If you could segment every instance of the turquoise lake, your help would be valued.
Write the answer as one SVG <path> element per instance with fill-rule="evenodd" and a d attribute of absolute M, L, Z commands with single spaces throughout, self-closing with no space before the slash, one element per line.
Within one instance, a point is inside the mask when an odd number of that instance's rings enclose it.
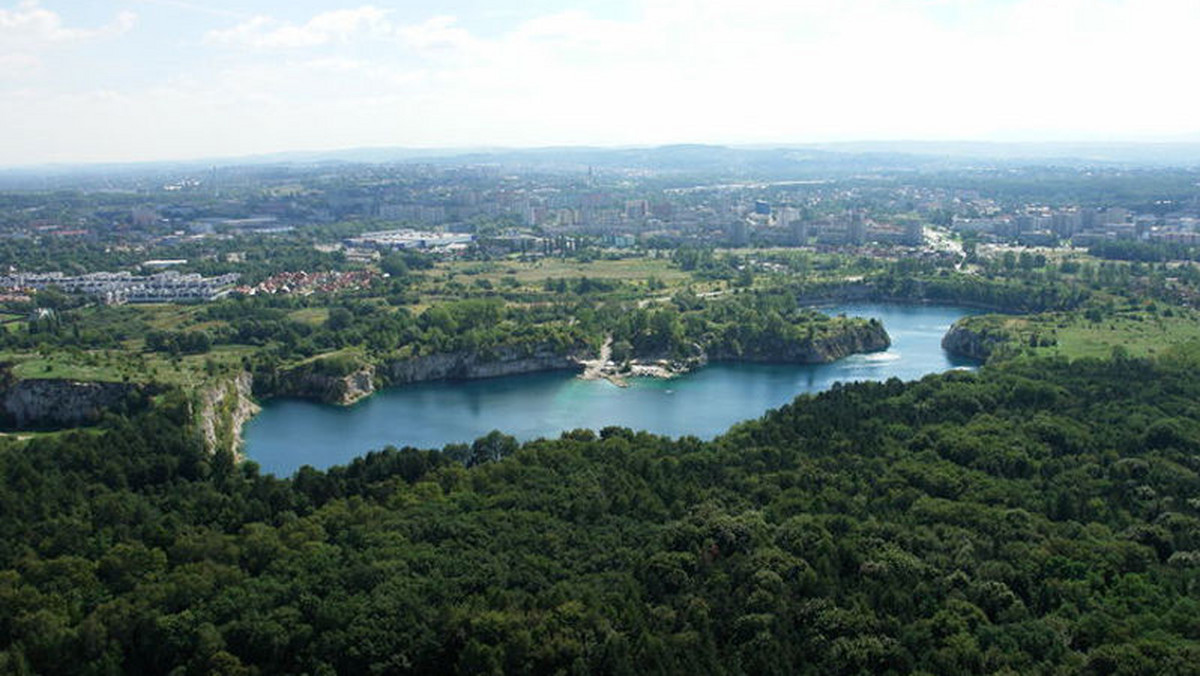
<path fill-rule="evenodd" d="M 712 439 L 737 421 L 756 418 L 802 394 L 827 390 L 834 382 L 918 378 L 927 374 L 975 364 L 948 354 L 940 346 L 941 339 L 954 320 L 979 311 L 950 306 L 859 303 L 823 308 L 825 313 L 879 318 L 892 338 L 888 351 L 852 356 L 827 365 L 714 364 L 673 380 L 634 379 L 623 389 L 604 381 L 582 381 L 571 372 L 553 372 L 468 381 L 440 381 L 385 389 L 347 408 L 290 399 L 271 400 L 245 428 L 245 453 L 267 472 L 286 477 L 305 464 L 324 469 L 387 445 L 438 449 L 450 442 L 469 442 L 496 428 L 523 440 L 557 436 L 565 430 L 616 425 L 672 436 L 691 435 Z"/>

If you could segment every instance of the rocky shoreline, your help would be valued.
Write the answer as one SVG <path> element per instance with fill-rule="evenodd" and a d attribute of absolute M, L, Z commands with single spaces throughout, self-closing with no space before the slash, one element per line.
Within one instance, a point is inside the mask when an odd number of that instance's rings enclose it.
<path fill-rule="evenodd" d="M 375 366 L 365 365 L 347 374 L 342 375 L 328 374 L 306 369 L 294 369 L 280 373 L 278 388 L 270 395 L 274 397 L 292 397 L 316 400 L 325 403 L 348 406 L 376 392 L 375 380 L 376 372 Z"/>
<path fill-rule="evenodd" d="M 891 341 L 877 321 L 864 330 L 854 329 L 768 355 L 707 353 L 697 347 L 698 355 L 685 359 L 671 359 L 661 355 L 643 356 L 619 364 L 611 361 L 611 343 L 606 343 L 597 359 L 581 357 L 582 346 L 563 347 L 547 344 L 501 347 L 485 353 L 463 351 L 420 356 L 376 365 L 366 364 L 346 373 L 327 373 L 308 364 L 279 372 L 269 394 L 260 397 L 298 397 L 346 407 L 371 395 L 381 387 L 448 379 L 467 380 L 561 370 L 579 371 L 584 379 L 603 378 L 622 386 L 631 377 L 673 378 L 715 361 L 749 361 L 791 363 L 827 363 L 855 353 L 886 349 Z M 10 382 L 0 392 L 0 410 L 17 429 L 45 426 L 68 426 L 95 421 L 103 411 L 119 404 L 129 394 L 145 388 L 138 384 L 29 379 Z M 233 378 L 219 381 L 197 393 L 196 411 L 202 421 L 202 436 L 208 448 L 224 447 L 223 438 L 235 444 L 240 436 L 222 431 L 225 424 L 212 420 L 219 415 L 231 415 L 237 429 L 257 411 L 251 395 L 254 378 L 250 373 L 241 373 Z"/>
<path fill-rule="evenodd" d="M 252 375 L 248 372 L 241 372 L 228 381 L 219 382 L 199 392 L 194 413 L 199 427 L 199 434 L 206 450 L 212 453 L 227 449 L 239 458 L 243 440 L 243 427 L 262 409 L 252 398 Z"/>
<path fill-rule="evenodd" d="M 664 358 L 643 358 L 633 359 L 623 363 L 617 363 L 609 359 L 588 360 L 589 365 L 578 377 L 585 380 L 604 379 L 619 387 L 629 387 L 628 379 L 642 377 L 665 379 L 675 378 L 705 365 L 709 362 L 705 355 L 685 360 L 672 360 Z"/>
<path fill-rule="evenodd" d="M 23 379 L 9 382 L 0 393 L 0 415 L 8 426 L 18 429 L 59 428 L 95 423 L 105 411 L 118 408 L 127 403 L 130 397 L 143 391 L 143 386 L 131 383 L 96 381 L 81 381 L 62 379 Z"/>
<path fill-rule="evenodd" d="M 985 328 L 979 330 L 969 327 L 967 322 L 961 320 L 954 323 L 941 341 L 941 346 L 952 354 L 981 361 L 986 361 L 996 349 L 1011 340 L 1007 335 L 990 331 Z"/>
<path fill-rule="evenodd" d="M 565 348 L 542 343 L 533 345 L 506 346 L 492 349 L 485 352 L 460 351 L 420 356 L 388 363 L 380 368 L 386 375 L 387 385 L 395 385 L 449 379 L 468 380 L 558 370 L 573 370 L 582 368 L 584 360 L 579 356 L 583 346 L 569 346 Z"/>
<path fill-rule="evenodd" d="M 744 362 L 800 364 L 822 364 L 829 363 L 853 354 L 881 351 L 891 346 L 891 340 L 882 325 L 876 319 L 864 323 L 848 326 L 838 334 L 789 344 L 769 353 L 735 353 L 717 351 L 710 353 L 697 344 L 695 356 L 683 359 L 674 359 L 659 355 L 638 357 L 619 364 L 611 359 L 611 336 L 606 342 L 597 359 L 581 361 L 585 368 L 579 378 L 590 380 L 605 379 L 620 387 L 628 386 L 628 378 L 645 377 L 666 379 L 673 378 L 703 367 L 711 362 Z"/>
<path fill-rule="evenodd" d="M 576 370 L 585 379 L 605 379 L 619 386 L 627 386 L 630 377 L 673 378 L 715 361 L 798 363 L 828 363 L 851 354 L 886 349 L 891 340 L 878 322 L 869 322 L 840 333 L 799 345 L 772 355 L 707 353 L 698 347 L 698 355 L 685 359 L 670 359 L 663 356 L 644 356 L 619 363 L 611 360 L 611 344 L 607 342 L 596 359 L 582 357 L 583 346 L 529 345 L 504 347 L 484 353 L 458 352 L 419 356 L 378 365 L 366 364 L 345 373 L 326 373 L 310 364 L 273 374 L 269 394 L 259 394 L 259 398 L 298 397 L 341 406 L 348 406 L 369 396 L 382 387 L 446 379 L 477 379 L 549 371 Z M 0 391 L 0 415 L 6 416 L 12 429 L 61 428 L 95 422 L 104 411 L 119 407 L 134 393 L 145 391 L 147 385 L 31 379 L 8 382 Z M 225 450 L 240 453 L 243 426 L 260 410 L 254 396 L 255 376 L 246 371 L 221 379 L 193 393 L 193 410 L 201 443 L 210 452 Z"/>

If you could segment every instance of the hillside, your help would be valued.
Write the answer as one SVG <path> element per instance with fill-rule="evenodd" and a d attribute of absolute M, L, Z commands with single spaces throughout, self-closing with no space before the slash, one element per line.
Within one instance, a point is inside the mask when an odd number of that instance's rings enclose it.
<path fill-rule="evenodd" d="M 499 432 L 447 453 L 392 449 L 326 472 L 307 470 L 284 482 L 202 452 L 187 431 L 182 399 L 84 433 L 6 443 L 0 453 L 0 634 L 3 671 L 179 673 L 568 673 L 727 673 L 992 672 L 1193 673 L 1200 659 L 1198 563 L 1200 559 L 1200 391 L 1192 348 L 1152 361 L 1041 361 L 899 382 L 847 386 L 797 401 L 708 443 L 691 438 L 673 440 L 625 430 L 580 431 L 520 446 Z"/>

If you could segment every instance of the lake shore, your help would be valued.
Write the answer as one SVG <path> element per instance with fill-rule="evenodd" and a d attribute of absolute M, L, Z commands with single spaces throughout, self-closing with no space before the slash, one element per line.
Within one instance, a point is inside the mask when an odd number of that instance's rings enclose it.
<path fill-rule="evenodd" d="M 285 477 L 304 464 L 325 468 L 387 445 L 439 448 L 448 443 L 468 443 L 496 428 L 523 440 L 556 436 L 565 430 L 584 428 L 596 430 L 613 425 L 673 436 L 690 435 L 707 438 L 724 432 L 731 425 L 792 401 L 798 394 L 822 392 L 836 382 L 914 378 L 975 363 L 956 359 L 939 346 L 949 325 L 972 310 L 954 306 L 861 303 L 835 307 L 849 315 L 877 317 L 886 325 L 894 343 L 887 351 L 854 355 L 829 363 L 807 364 L 712 360 L 704 367 L 685 372 L 645 369 L 643 378 L 617 371 L 625 387 L 603 387 L 599 359 L 585 360 L 597 374 L 591 381 L 579 378 L 585 367 L 484 379 L 432 381 L 385 388 L 347 408 L 292 398 L 263 400 L 264 411 L 247 424 L 245 454 L 268 471 Z"/>

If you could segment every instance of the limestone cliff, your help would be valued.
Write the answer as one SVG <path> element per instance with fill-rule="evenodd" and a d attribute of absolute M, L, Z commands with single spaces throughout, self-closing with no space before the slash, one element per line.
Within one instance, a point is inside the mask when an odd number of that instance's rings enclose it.
<path fill-rule="evenodd" d="M 105 411 L 122 409 L 134 404 L 141 387 L 133 384 L 114 382 L 88 382 L 59 379 L 26 379 L 9 381 L 0 392 L 0 413 L 8 425 L 19 429 L 68 427 L 95 422 Z"/>
<path fill-rule="evenodd" d="M 873 319 L 868 321 L 849 323 L 840 328 L 836 333 L 821 336 L 808 340 L 791 341 L 776 345 L 762 346 L 752 351 L 746 350 L 736 354 L 714 349 L 709 355 L 710 360 L 719 361 L 767 362 L 810 364 L 829 363 L 853 354 L 873 352 L 887 349 L 892 342 L 881 322 Z"/>
<path fill-rule="evenodd" d="M 505 346 L 482 351 L 461 351 L 435 354 L 391 361 L 380 364 L 351 364 L 348 368 L 345 362 L 319 359 L 271 374 L 268 382 L 255 382 L 263 386 L 260 395 L 306 398 L 337 405 L 349 405 L 375 392 L 378 387 L 444 379 L 474 379 L 562 369 L 580 369 L 579 360 L 575 352 L 583 348 L 567 349 L 548 343 L 544 344 Z"/>
<path fill-rule="evenodd" d="M 200 390 L 197 402 L 196 418 L 199 431 L 205 447 L 210 453 L 225 449 L 239 455 L 242 444 L 242 428 L 260 409 L 251 397 L 252 375 L 244 371 L 231 379 L 219 382 Z"/>
<path fill-rule="evenodd" d="M 818 338 L 810 342 L 808 348 L 785 352 L 785 361 L 793 361 L 803 363 L 829 363 L 853 354 L 865 353 L 886 350 L 891 344 L 890 338 L 880 321 L 873 319 L 865 323 L 853 325 L 834 335 Z"/>
<path fill-rule="evenodd" d="M 960 320 L 951 327 L 941 341 L 941 346 L 950 353 L 982 361 L 987 360 L 995 350 L 1009 341 L 1010 337 L 1001 332 L 990 330 L 986 327 L 978 328 L 972 328 L 967 320 Z"/>
<path fill-rule="evenodd" d="M 564 351 L 546 343 L 533 346 L 509 346 L 496 348 L 486 353 L 464 351 L 436 354 L 411 358 L 388 363 L 383 368 L 390 385 L 444 379 L 475 379 L 554 370 L 578 370 L 580 366 L 579 358 L 570 351 Z"/>
<path fill-rule="evenodd" d="M 338 405 L 350 405 L 375 392 L 375 366 L 365 365 L 347 374 L 333 374 L 305 368 L 297 368 L 280 374 L 276 395 L 305 398 Z"/>

